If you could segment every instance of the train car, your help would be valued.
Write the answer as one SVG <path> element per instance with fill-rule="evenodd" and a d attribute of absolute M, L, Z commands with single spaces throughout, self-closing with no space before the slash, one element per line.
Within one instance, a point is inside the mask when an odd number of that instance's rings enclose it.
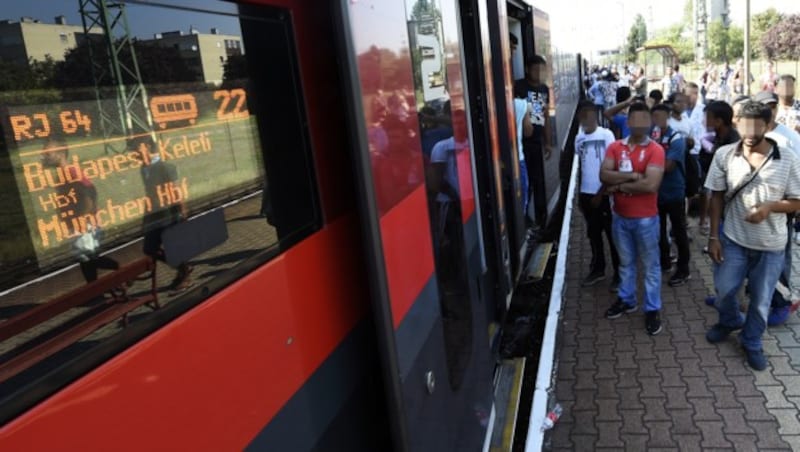
<path fill-rule="evenodd" d="M 21 35 L 31 28 L 54 39 L 18 40 L 27 55 L 51 54 L 56 75 L 0 94 L 3 130 L 13 130 L 11 118 L 31 118 L 50 125 L 30 134 L 6 134 L 0 154 L 11 214 L 3 218 L 0 298 L 0 449 L 7 450 L 476 450 L 499 446 L 491 438 L 516 416 L 501 416 L 498 343 L 509 305 L 531 251 L 521 196 L 511 89 L 522 56 L 510 54 L 509 30 L 519 27 L 524 57 L 537 51 L 534 6 L 519 1 L 457 0 L 376 0 L 126 1 L 30 0 L 5 11 L 11 16 L 54 15 L 56 24 L 26 19 L 14 25 Z M 551 63 L 557 136 L 567 140 L 582 75 L 565 54 L 557 65 Z M 552 175 L 535 189 L 555 194 L 561 181 Z M 60 124 L 66 111 L 81 111 L 81 123 Z M 184 117 L 166 116 L 172 103 L 180 101 Z M 194 121 L 178 129 L 161 126 L 178 119 Z"/>

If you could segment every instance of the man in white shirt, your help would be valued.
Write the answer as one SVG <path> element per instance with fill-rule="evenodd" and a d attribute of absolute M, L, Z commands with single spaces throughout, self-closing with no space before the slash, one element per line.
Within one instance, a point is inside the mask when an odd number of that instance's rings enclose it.
<path fill-rule="evenodd" d="M 699 86 L 693 82 L 686 82 L 684 92 L 687 101 L 685 111 L 690 121 L 694 126 L 695 136 L 693 136 L 695 146 L 692 150 L 693 155 L 700 152 L 700 142 L 706 129 L 705 122 L 705 105 L 699 99 L 700 95 L 699 90 Z"/>
<path fill-rule="evenodd" d="M 762 91 L 754 96 L 754 100 L 770 107 L 773 115 L 773 119 L 768 126 L 768 130 L 766 137 L 773 139 L 779 146 L 789 148 L 800 156 L 800 134 L 785 125 L 776 122 L 776 118 L 778 111 L 778 96 L 770 91 Z"/>
<path fill-rule="evenodd" d="M 686 141 L 686 147 L 690 150 L 690 154 L 695 155 L 699 154 L 700 148 L 700 138 L 704 131 L 698 123 L 691 120 L 686 112 L 688 101 L 688 97 L 682 93 L 674 93 L 667 99 L 666 103 L 670 104 L 672 109 L 672 114 L 669 119 L 668 123 L 670 128 L 681 135 Z M 700 110 L 700 114 L 704 115 L 703 110 Z"/>
<path fill-rule="evenodd" d="M 580 185 L 579 206 L 586 220 L 587 235 L 591 244 L 592 256 L 590 272 L 581 285 L 585 287 L 592 286 L 605 278 L 605 259 L 603 237 L 604 232 L 610 247 L 614 275 L 611 286 L 613 292 L 619 284 L 619 257 L 612 236 L 612 216 L 609 198 L 604 192 L 600 177 L 600 169 L 608 146 L 616 140 L 611 130 L 598 126 L 594 103 L 590 101 L 582 101 L 578 107 L 578 112 L 581 128 L 575 140 L 575 151 L 580 163 Z"/>
<path fill-rule="evenodd" d="M 776 122 L 785 125 L 795 131 L 800 133 L 800 100 L 795 100 L 795 76 L 788 74 L 780 76 L 776 90 L 779 97 L 780 102 L 777 113 Z"/>
<path fill-rule="evenodd" d="M 528 138 L 532 136 L 534 132 L 534 128 L 530 119 L 531 110 L 530 106 L 525 98 L 515 98 L 514 103 L 517 138 L 517 148 L 522 196 L 522 211 L 527 220 L 527 212 L 529 184 L 528 175 L 523 148 L 523 138 Z"/>
<path fill-rule="evenodd" d="M 770 91 L 761 91 L 755 96 L 754 100 L 770 107 L 772 114 L 772 118 L 767 127 L 768 131 L 765 136 L 775 141 L 781 149 L 792 150 L 796 155 L 800 156 L 800 134 L 782 124 L 776 123 L 775 117 L 778 110 L 778 96 Z M 768 327 L 781 325 L 787 321 L 790 313 L 792 303 L 791 296 L 787 299 L 777 288 L 772 298 L 770 313 L 767 320 Z M 779 281 L 792 292 L 791 282 L 792 278 L 791 272 L 792 264 L 792 251 L 794 215 L 789 215 L 787 219 L 788 237 L 785 252 L 785 265 Z"/>

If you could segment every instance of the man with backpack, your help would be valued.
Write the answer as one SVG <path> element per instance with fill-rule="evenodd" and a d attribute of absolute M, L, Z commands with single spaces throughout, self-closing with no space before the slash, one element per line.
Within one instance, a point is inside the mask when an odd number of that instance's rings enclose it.
<path fill-rule="evenodd" d="M 660 233 L 659 244 L 662 270 L 665 271 L 671 268 L 669 236 L 667 232 L 667 219 L 669 219 L 673 236 L 678 249 L 678 258 L 676 271 L 668 281 L 669 285 L 675 287 L 685 284 L 690 278 L 689 264 L 690 260 L 690 251 L 686 224 L 686 162 L 687 154 L 685 138 L 670 127 L 668 122 L 671 111 L 668 105 L 655 105 L 652 110 L 653 125 L 660 131 L 658 143 L 664 148 L 665 154 L 664 175 L 658 193 L 658 209 L 660 220 Z"/>

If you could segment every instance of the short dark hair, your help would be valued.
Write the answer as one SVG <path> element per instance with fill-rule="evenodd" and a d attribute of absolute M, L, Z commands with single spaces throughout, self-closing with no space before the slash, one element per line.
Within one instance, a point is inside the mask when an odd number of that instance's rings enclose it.
<path fill-rule="evenodd" d="M 536 54 L 526 60 L 526 67 L 529 67 L 533 65 L 546 64 L 546 60 L 541 56 Z"/>
<path fill-rule="evenodd" d="M 626 86 L 621 86 L 623 87 L 618 87 L 616 93 L 616 102 L 619 103 L 623 102 L 627 100 L 631 97 L 631 90 L 630 88 Z"/>
<path fill-rule="evenodd" d="M 699 86 L 697 84 L 697 83 L 690 81 L 685 84 L 685 88 L 698 89 L 699 89 Z"/>
<path fill-rule="evenodd" d="M 669 115 L 671 113 L 671 109 L 668 105 L 664 104 L 657 104 L 652 107 L 651 112 L 651 113 L 655 113 L 657 111 L 661 111 L 665 112 Z"/>
<path fill-rule="evenodd" d="M 663 92 L 657 89 L 654 89 L 649 92 L 648 97 L 653 99 L 659 102 L 663 100 Z"/>
<path fill-rule="evenodd" d="M 733 117 L 733 110 L 731 106 L 727 102 L 721 101 L 712 101 L 706 106 L 705 111 L 713 116 L 714 118 L 722 120 L 726 126 L 731 126 Z"/>
<path fill-rule="evenodd" d="M 767 125 L 772 121 L 772 109 L 767 105 L 757 102 L 751 100 L 743 104 L 743 105 L 739 113 L 739 118 L 752 119 L 762 119 Z"/>
<path fill-rule="evenodd" d="M 517 45 L 519 41 L 518 40 L 517 36 L 512 33 L 509 33 L 509 37 L 511 45 L 512 44 Z"/>
<path fill-rule="evenodd" d="M 637 103 L 633 103 L 629 108 L 628 112 L 629 118 L 633 113 L 638 112 L 644 112 L 650 115 L 650 110 L 645 103 L 637 102 Z"/>
<path fill-rule="evenodd" d="M 678 96 L 686 96 L 684 93 L 680 92 L 674 92 L 672 93 L 671 93 L 665 102 L 666 103 L 670 103 L 670 104 L 674 103 Z"/>
<path fill-rule="evenodd" d="M 146 134 L 141 134 L 132 136 L 127 139 L 126 143 L 128 150 L 138 150 L 139 146 L 143 143 L 150 146 L 150 152 L 157 151 L 156 142 L 153 136 L 148 133 L 144 133 Z"/>
<path fill-rule="evenodd" d="M 674 71 L 679 72 L 679 64 L 675 64 L 673 67 Z"/>
<path fill-rule="evenodd" d="M 595 105 L 593 101 L 585 99 L 579 102 L 577 108 L 577 112 L 581 112 L 582 110 L 587 109 L 597 110 L 597 106 Z"/>
<path fill-rule="evenodd" d="M 796 80 L 795 76 L 790 74 L 784 74 L 780 76 L 780 81 L 787 81 L 791 80 L 793 82 L 797 81 Z"/>

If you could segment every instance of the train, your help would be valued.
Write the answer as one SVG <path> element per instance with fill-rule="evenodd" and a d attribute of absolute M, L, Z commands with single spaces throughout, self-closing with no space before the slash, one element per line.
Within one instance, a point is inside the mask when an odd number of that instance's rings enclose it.
<path fill-rule="evenodd" d="M 516 415 L 498 401 L 509 399 L 499 348 L 513 296 L 529 275 L 532 260 L 550 258 L 536 248 L 556 238 L 571 173 L 576 106 L 583 95 L 581 56 L 560 51 L 551 40 L 549 17 L 533 0 L 253 0 L 237 2 L 217 0 L 124 0 L 31 0 L 6 11 L 24 18 L 4 21 L 0 33 L 38 33 L 39 38 L 0 49 L 0 63 L 24 72 L 48 63 L 54 76 L 44 72 L 1 93 L 4 226 L 0 232 L 0 447 L 4 450 L 408 450 L 507 450 Z M 530 182 L 548 214 L 531 233 L 532 214 L 523 211 L 512 87 L 533 55 L 546 57 L 553 144 L 559 154 L 526 164 L 539 166 L 545 178 Z M 12 50 L 50 58 L 11 61 Z M 28 17 L 38 14 L 57 17 L 52 24 Z M 511 51 L 511 34 L 519 39 L 517 51 Z"/>

